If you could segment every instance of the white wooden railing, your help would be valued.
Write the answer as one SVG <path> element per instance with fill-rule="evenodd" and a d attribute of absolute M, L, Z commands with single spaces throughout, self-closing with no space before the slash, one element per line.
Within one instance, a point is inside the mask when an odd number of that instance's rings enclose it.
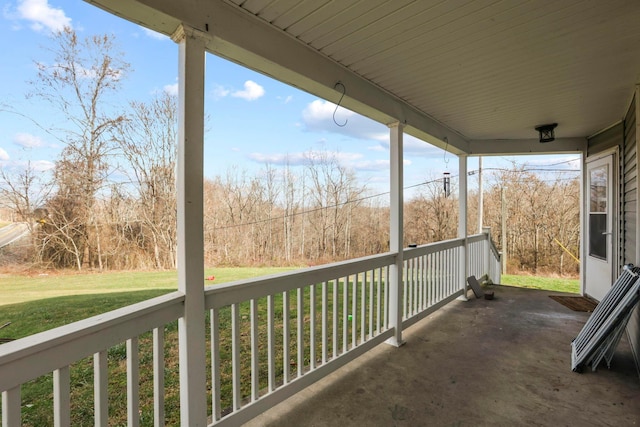
<path fill-rule="evenodd" d="M 93 377 L 94 399 L 94 417 L 96 426 L 108 426 L 109 422 L 107 385 L 109 378 L 107 352 L 115 346 L 124 344 L 126 348 L 127 418 L 134 421 L 128 425 L 137 425 L 139 396 L 138 391 L 139 380 L 138 337 L 152 330 L 154 401 L 154 412 L 157 420 L 164 419 L 164 327 L 183 315 L 184 296 L 179 292 L 166 295 L 4 344 L 0 346 L 0 390 L 2 394 L 2 427 L 21 427 L 21 385 L 44 375 L 53 375 L 53 417 L 55 426 L 72 426 L 71 401 L 70 366 L 89 356 L 93 356 Z"/>
<path fill-rule="evenodd" d="M 205 305 L 208 317 L 207 345 L 211 396 L 210 425 L 238 425 L 289 397 L 393 336 L 395 332 L 389 318 L 390 267 L 397 261 L 397 254 L 387 253 L 277 275 L 213 286 L 205 288 Z M 72 365 L 92 356 L 94 397 L 93 417 L 97 426 L 107 426 L 115 415 L 109 412 L 107 384 L 113 369 L 106 356 L 115 348 L 126 348 L 126 408 L 126 416 L 121 416 L 129 426 L 140 426 L 140 368 L 145 350 L 154 356 L 144 357 L 151 366 L 153 386 L 153 426 L 165 425 L 165 376 L 169 370 L 175 375 L 176 366 L 166 366 L 164 353 L 173 347 L 165 344 L 164 330 L 184 315 L 184 297 L 179 291 L 170 294 L 5 344 L 0 346 L 0 390 L 2 394 L 2 427 L 22 426 L 21 386 L 37 377 L 53 376 L 53 419 L 56 426 L 72 425 L 76 409 L 72 408 L 70 373 Z M 492 250 L 488 233 L 467 238 L 467 267 L 461 266 L 465 249 L 465 239 L 456 239 L 403 250 L 402 325 L 404 329 L 462 294 L 465 272 L 480 276 L 487 273 L 497 284 L 500 270 L 497 251 Z M 138 349 L 141 338 L 150 343 L 144 349 Z"/>

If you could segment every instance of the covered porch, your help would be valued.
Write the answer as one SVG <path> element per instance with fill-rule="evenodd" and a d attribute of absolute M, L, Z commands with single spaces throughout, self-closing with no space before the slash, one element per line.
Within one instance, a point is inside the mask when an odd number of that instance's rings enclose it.
<path fill-rule="evenodd" d="M 635 262 L 640 249 L 637 144 L 640 49 L 640 7 L 635 1 L 591 2 L 389 1 L 356 2 L 200 0 L 91 0 L 103 9 L 171 37 L 179 45 L 178 238 L 178 292 L 0 346 L 0 382 L 3 427 L 21 426 L 21 386 L 40 375 L 53 376 L 52 410 L 55 426 L 72 425 L 70 365 L 93 356 L 94 425 L 109 425 L 108 349 L 126 345 L 127 425 L 140 426 L 140 359 L 153 365 L 153 424 L 165 425 L 165 326 L 178 320 L 180 420 L 181 426 L 238 425 L 260 416 L 254 423 L 302 424 L 308 418 L 309 425 L 532 424 L 572 423 L 628 425 L 638 422 L 638 381 L 631 351 L 625 344 L 613 370 L 577 375 L 569 369 L 570 342 L 588 315 L 569 312 L 542 292 L 496 287 L 496 300 L 458 301 L 468 294 L 465 277 L 486 275 L 499 284 L 501 257 L 488 234 L 470 235 L 467 224 L 467 156 L 536 153 L 576 153 L 586 158 L 607 152 L 612 161 L 601 167 L 613 176 L 606 183 L 618 198 L 607 200 L 612 226 L 598 236 L 615 249 L 604 252 L 610 267 L 603 273 L 606 285 L 624 263 Z M 208 53 L 220 55 L 325 99 L 344 98 L 341 105 L 389 126 L 390 238 L 388 252 L 276 276 L 203 288 L 203 171 L 205 59 Z M 405 133 L 459 156 L 459 219 L 457 239 L 407 249 L 403 233 L 403 144 Z M 554 141 L 541 145 L 535 125 L 559 123 Z M 637 359 L 640 317 L 633 317 L 628 339 Z M 152 332 L 153 355 L 139 356 L 140 336 Z M 583 244 L 581 259 L 591 254 Z M 584 183 L 583 208 L 589 185 Z"/>
<path fill-rule="evenodd" d="M 290 426 L 293 419 L 298 426 L 329 426 L 346 425 L 371 426 L 546 425 L 637 425 L 640 421 L 640 388 L 630 348 L 625 338 L 618 347 L 609 370 L 604 362 L 595 373 L 589 370 L 582 374 L 570 372 L 570 343 L 582 327 L 590 313 L 573 311 L 548 297 L 560 293 L 494 285 L 495 300 L 475 299 L 470 292 L 470 301 L 454 301 L 405 331 L 406 344 L 399 350 L 386 346 L 380 346 L 310 387 L 253 420 L 248 426 Z"/>

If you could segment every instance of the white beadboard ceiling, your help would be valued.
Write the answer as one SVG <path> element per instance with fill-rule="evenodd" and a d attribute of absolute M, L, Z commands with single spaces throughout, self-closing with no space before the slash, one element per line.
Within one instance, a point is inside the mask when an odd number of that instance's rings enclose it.
<path fill-rule="evenodd" d="M 561 138 L 585 138 L 622 119 L 640 79 L 640 0 L 270 0 L 88 0 L 99 6 L 168 35 L 182 22 L 211 35 L 209 50 L 335 102 L 334 82 L 343 81 L 347 89 L 348 107 L 381 121 L 400 120 L 417 129 L 415 133 L 447 138 L 461 152 L 470 152 L 468 142 L 472 140 L 516 140 L 536 138 L 535 125 L 557 122 L 556 137 Z M 544 149 L 555 150 L 551 143 Z"/>

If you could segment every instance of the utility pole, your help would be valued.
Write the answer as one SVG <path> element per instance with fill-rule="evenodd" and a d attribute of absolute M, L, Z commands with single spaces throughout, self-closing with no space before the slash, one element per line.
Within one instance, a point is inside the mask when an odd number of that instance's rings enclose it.
<path fill-rule="evenodd" d="M 506 219 L 507 214 L 506 203 L 506 188 L 502 186 L 501 191 L 501 241 L 502 253 L 501 257 L 502 269 L 502 274 L 507 274 L 507 256 Z"/>
<path fill-rule="evenodd" d="M 482 168 L 482 156 L 479 156 L 478 161 L 478 189 L 479 193 L 478 202 L 478 233 L 483 233 L 483 203 Z"/>

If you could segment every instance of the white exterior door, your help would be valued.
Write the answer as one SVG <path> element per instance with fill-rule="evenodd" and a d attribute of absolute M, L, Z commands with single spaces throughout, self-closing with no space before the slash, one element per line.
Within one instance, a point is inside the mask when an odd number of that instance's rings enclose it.
<path fill-rule="evenodd" d="M 614 155 L 609 155 L 586 163 L 586 233 L 585 237 L 586 251 L 585 276 L 585 294 L 601 300 L 610 288 L 614 280 L 615 254 L 614 242 L 616 241 L 616 231 L 614 227 L 614 188 L 615 183 L 614 166 Z"/>

